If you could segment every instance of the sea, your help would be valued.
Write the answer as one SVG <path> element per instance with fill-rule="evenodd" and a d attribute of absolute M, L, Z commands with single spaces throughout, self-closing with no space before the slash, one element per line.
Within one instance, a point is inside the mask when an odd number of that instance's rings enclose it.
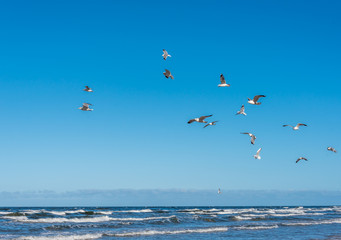
<path fill-rule="evenodd" d="M 107 240 L 112 239 L 144 239 L 148 240 L 161 239 L 296 239 L 341 239 L 341 206 L 305 206 L 287 207 L 283 206 L 273 207 L 198 207 L 48 207 L 20 208 L 14 207 L 0 208 L 0 239 L 39 240 L 76 240 L 99 239 Z"/>

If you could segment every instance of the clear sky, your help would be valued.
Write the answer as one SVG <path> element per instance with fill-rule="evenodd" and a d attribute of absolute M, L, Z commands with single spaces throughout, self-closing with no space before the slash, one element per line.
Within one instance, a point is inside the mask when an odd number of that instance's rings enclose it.
<path fill-rule="evenodd" d="M 38 190 L 71 191 L 82 189 L 180 189 L 269 190 L 323 190 L 340 191 L 341 153 L 327 152 L 326 147 L 332 146 L 341 151 L 340 135 L 341 41 L 341 1 L 274 1 L 270 0 L 252 1 L 88 1 L 77 1 L 3 1 L 0 5 L 0 93 L 1 113 L 0 158 L 1 164 L 0 191 L 34 191 Z M 188 119 L 213 113 L 211 120 L 219 120 L 216 126 L 203 129 L 200 123 L 187 124 Z M 266 95 L 260 106 L 247 105 L 247 98 L 260 94 Z M 309 126 L 295 131 L 281 125 L 304 122 Z M 94 112 L 84 112 L 77 109 L 85 101 L 93 104 Z M 218 88 L 220 73 L 225 75 L 231 88 Z M 239 132 L 250 131 L 258 137 L 253 147 L 249 137 Z M 242 104 L 246 105 L 247 116 L 234 116 Z M 162 74 L 165 68 L 170 69 L 176 79 L 166 79 Z M 164 62 L 161 55 L 164 47 L 173 56 Z M 253 156 L 259 147 L 263 147 L 261 160 L 254 160 Z M 81 90 L 88 84 L 95 91 L 89 94 Z M 309 158 L 308 162 L 294 163 L 299 156 Z"/>

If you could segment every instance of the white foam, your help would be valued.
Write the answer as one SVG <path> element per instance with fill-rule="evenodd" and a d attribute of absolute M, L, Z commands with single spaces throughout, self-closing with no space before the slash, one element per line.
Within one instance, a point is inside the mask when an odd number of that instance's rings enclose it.
<path fill-rule="evenodd" d="M 19 240 L 82 240 L 97 239 L 102 237 L 102 234 L 85 234 L 83 235 L 66 235 L 44 236 L 31 236 L 21 237 L 17 239 Z"/>
<path fill-rule="evenodd" d="M 177 234 L 196 233 L 205 233 L 220 232 L 224 232 L 228 230 L 228 228 L 226 227 L 218 227 L 214 228 L 208 228 L 192 229 L 176 230 L 168 231 L 150 230 L 135 232 L 131 232 L 119 233 L 110 235 L 110 236 L 119 237 L 126 237 L 143 236 L 158 235 L 173 234 Z"/>
<path fill-rule="evenodd" d="M 154 211 L 150 209 L 143 209 L 141 210 L 129 210 L 115 211 L 112 212 L 119 212 L 134 213 L 149 213 Z"/>
<path fill-rule="evenodd" d="M 8 212 L 0 211 L 0 215 L 4 215 L 14 213 L 12 212 Z"/>
<path fill-rule="evenodd" d="M 313 225 L 330 224 L 341 224 L 341 218 L 337 218 L 335 219 L 325 220 L 319 221 L 303 222 L 287 223 L 282 223 L 282 225 L 287 226 L 304 226 Z"/>
<path fill-rule="evenodd" d="M 78 223 L 93 222 L 97 222 L 118 221 L 146 221 L 151 220 L 168 219 L 176 217 L 176 216 L 172 215 L 174 216 L 164 217 L 156 217 L 136 218 L 112 218 L 108 216 L 95 217 L 91 218 L 47 218 L 33 219 L 29 219 L 25 216 L 5 217 L 11 219 L 21 222 L 34 223 L 58 223 L 73 222 Z"/>
<path fill-rule="evenodd" d="M 254 226 L 245 226 L 235 227 L 232 229 L 243 230 L 262 230 L 271 229 L 278 228 L 278 225 L 267 225 L 269 226 L 263 225 L 264 226 L 260 225 L 256 226 L 256 225 Z"/>
<path fill-rule="evenodd" d="M 233 217 L 236 218 L 238 220 L 250 220 L 253 218 L 249 217 L 235 216 Z"/>

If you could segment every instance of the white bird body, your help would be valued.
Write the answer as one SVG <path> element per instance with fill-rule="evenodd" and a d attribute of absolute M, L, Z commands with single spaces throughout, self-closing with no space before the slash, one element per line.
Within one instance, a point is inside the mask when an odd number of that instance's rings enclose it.
<path fill-rule="evenodd" d="M 89 107 L 89 106 L 93 104 L 87 103 L 83 103 L 83 106 L 78 108 L 79 109 L 83 111 L 92 111 L 94 110 Z"/>
<path fill-rule="evenodd" d="M 260 99 L 258 98 L 265 97 L 267 96 L 263 95 L 257 95 L 252 99 L 248 98 L 248 103 L 254 105 L 259 105 L 262 103 L 260 102 L 256 102 Z"/>
<path fill-rule="evenodd" d="M 299 130 L 299 127 L 302 126 L 308 126 L 305 124 L 299 123 L 295 126 L 289 125 L 283 125 L 283 127 L 289 126 L 290 127 L 294 130 L 297 131 L 295 130 Z"/>
<path fill-rule="evenodd" d="M 163 55 L 162 56 L 165 61 L 167 58 L 167 57 L 171 57 L 171 55 L 169 55 L 167 51 L 164 49 L 163 50 Z"/>
<path fill-rule="evenodd" d="M 93 91 L 89 86 L 85 86 L 85 89 L 82 90 L 88 92 L 93 92 Z"/>
<path fill-rule="evenodd" d="M 255 155 L 254 156 L 255 159 L 259 159 L 260 160 L 261 159 L 260 152 L 262 149 L 263 148 L 259 148 Z"/>
<path fill-rule="evenodd" d="M 230 87 L 230 84 L 227 84 L 225 79 L 223 75 L 223 74 L 220 75 L 220 79 L 221 83 L 217 86 L 220 87 Z"/>
<path fill-rule="evenodd" d="M 241 108 L 236 114 L 237 115 L 241 114 L 245 116 L 247 115 L 245 112 L 245 108 L 243 104 Z"/>
<path fill-rule="evenodd" d="M 222 194 L 221 193 L 220 187 L 218 190 L 218 194 Z"/>

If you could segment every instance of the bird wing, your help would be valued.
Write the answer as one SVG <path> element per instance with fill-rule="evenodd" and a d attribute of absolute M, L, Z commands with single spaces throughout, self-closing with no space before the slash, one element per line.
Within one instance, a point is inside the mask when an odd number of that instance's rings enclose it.
<path fill-rule="evenodd" d="M 88 109 L 89 105 L 93 105 L 89 103 L 83 103 L 83 107 L 87 107 Z"/>
<path fill-rule="evenodd" d="M 168 76 L 173 80 L 174 79 L 173 75 Z"/>
<path fill-rule="evenodd" d="M 297 125 L 298 127 L 301 126 L 308 126 L 306 124 L 298 123 Z"/>
<path fill-rule="evenodd" d="M 283 127 L 289 126 L 292 127 L 294 126 L 288 125 L 283 125 Z"/>
<path fill-rule="evenodd" d="M 243 112 L 244 112 L 245 108 L 244 104 L 243 106 L 242 104 L 240 111 Z"/>
<path fill-rule="evenodd" d="M 206 118 L 213 116 L 214 115 L 209 115 L 207 116 L 201 116 L 199 119 L 199 121 L 201 121 L 205 119 Z"/>
<path fill-rule="evenodd" d="M 254 144 L 255 143 L 255 139 L 256 139 L 255 135 L 252 135 L 251 138 L 251 143 Z"/>
<path fill-rule="evenodd" d="M 221 85 L 222 84 L 226 84 L 226 81 L 222 73 L 220 76 Z"/>
<path fill-rule="evenodd" d="M 187 122 L 189 124 L 195 121 L 195 119 L 192 119 Z"/>
<path fill-rule="evenodd" d="M 85 87 L 88 91 L 90 89 L 89 86 L 85 86 Z"/>
<path fill-rule="evenodd" d="M 259 155 L 261 150 L 263 149 L 261 148 L 259 148 L 256 154 Z"/>
<path fill-rule="evenodd" d="M 256 95 L 253 99 L 254 102 L 257 102 L 258 101 L 260 97 L 267 97 L 264 95 Z"/>
<path fill-rule="evenodd" d="M 170 76 L 171 74 L 169 70 L 165 69 L 165 76 Z"/>
<path fill-rule="evenodd" d="M 211 124 L 207 124 L 202 128 L 205 128 Z"/>

